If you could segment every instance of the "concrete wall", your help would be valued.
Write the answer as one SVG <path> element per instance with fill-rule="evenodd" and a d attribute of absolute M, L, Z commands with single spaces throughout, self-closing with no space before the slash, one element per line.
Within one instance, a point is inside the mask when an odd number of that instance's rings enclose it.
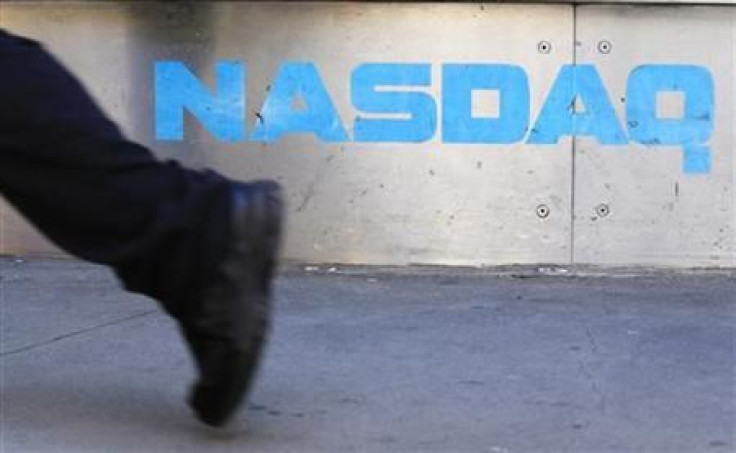
<path fill-rule="evenodd" d="M 237 178 L 275 178 L 285 183 L 291 208 L 285 257 L 296 261 L 384 264 L 453 264 L 486 265 L 535 263 L 685 266 L 736 266 L 736 209 L 734 205 L 734 51 L 736 8 L 729 6 L 663 6 L 536 4 L 207 2 L 187 4 L 86 2 L 66 3 L 11 2 L 0 5 L 2 27 L 42 40 L 86 82 L 93 94 L 130 135 L 152 147 L 163 158 L 176 158 L 193 167 L 211 166 Z M 182 62 L 202 84 L 211 87 L 228 81 L 215 67 L 225 59 L 246 68 L 246 136 L 227 142 L 206 119 L 185 116 L 183 140 L 162 140 L 171 132 L 156 113 L 156 103 L 174 103 L 155 82 L 156 62 Z M 2 212 L 2 252 L 43 255 L 56 252 L 7 205 Z M 383 63 L 372 77 L 390 77 L 391 64 L 413 64 L 414 76 L 407 73 L 375 90 L 401 93 L 387 104 L 393 113 L 381 113 L 364 103 L 381 96 L 350 93 L 366 85 L 354 71 L 366 63 Z M 277 108 L 289 90 L 301 92 L 285 110 Z M 463 105 L 461 85 L 469 80 L 476 84 Z M 375 127 L 373 134 L 358 131 L 360 122 Z M 320 100 L 326 98 L 335 106 L 331 116 Z M 457 119 L 458 106 L 466 106 L 468 114 Z M 315 72 L 321 77 L 309 85 L 307 76 Z M 298 116 L 315 114 L 300 124 Z M 345 136 L 329 135 L 341 129 Z"/>

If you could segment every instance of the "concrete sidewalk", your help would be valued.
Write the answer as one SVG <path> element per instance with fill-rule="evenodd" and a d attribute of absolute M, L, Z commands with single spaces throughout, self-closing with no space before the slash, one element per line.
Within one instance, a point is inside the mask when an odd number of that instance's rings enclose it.
<path fill-rule="evenodd" d="M 174 325 L 150 301 L 118 291 L 114 278 L 104 269 L 71 261 L 26 261 L 0 260 L 2 280 L 3 452 L 108 451 L 389 452 L 731 452 L 735 451 L 736 281 L 733 274 L 652 274 L 635 277 L 558 277 L 530 274 L 435 270 L 388 272 L 354 269 L 332 272 L 286 271 L 277 282 L 277 322 L 263 369 L 248 405 L 229 429 L 220 432 L 200 426 L 182 401 L 194 372 Z"/>

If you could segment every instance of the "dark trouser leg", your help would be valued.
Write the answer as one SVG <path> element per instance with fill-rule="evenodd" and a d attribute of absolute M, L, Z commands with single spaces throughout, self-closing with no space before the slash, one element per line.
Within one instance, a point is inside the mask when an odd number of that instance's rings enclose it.
<path fill-rule="evenodd" d="M 0 192 L 46 235 L 63 249 L 86 260 L 112 266 L 128 290 L 144 293 L 160 301 L 169 312 L 178 317 L 199 296 L 204 282 L 223 257 L 230 232 L 230 182 L 216 173 L 189 171 L 172 162 L 159 162 L 144 148 L 125 139 L 94 103 L 79 82 L 35 42 L 7 34 L 0 30 Z"/>

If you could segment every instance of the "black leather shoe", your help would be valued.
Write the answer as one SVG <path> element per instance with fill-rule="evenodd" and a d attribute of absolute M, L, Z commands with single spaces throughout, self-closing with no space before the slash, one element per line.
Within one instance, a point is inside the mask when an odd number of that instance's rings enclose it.
<path fill-rule="evenodd" d="M 270 288 L 276 264 L 281 232 L 283 209 L 280 187 L 275 183 L 266 181 L 237 185 L 233 193 L 233 235 L 228 255 L 217 270 L 214 280 L 208 287 L 198 308 L 190 320 L 182 323 L 183 333 L 190 346 L 199 370 L 199 379 L 194 385 L 189 402 L 200 420 L 211 426 L 222 426 L 230 419 L 247 393 L 258 366 L 270 325 Z"/>

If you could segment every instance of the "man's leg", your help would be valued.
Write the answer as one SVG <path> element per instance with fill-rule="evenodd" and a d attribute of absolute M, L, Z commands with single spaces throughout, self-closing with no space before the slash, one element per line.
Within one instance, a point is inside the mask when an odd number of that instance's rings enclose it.
<path fill-rule="evenodd" d="M 224 423 L 242 398 L 257 361 L 267 326 L 269 285 L 278 244 L 281 210 L 278 187 L 271 183 L 244 184 L 233 182 L 215 173 L 186 170 L 176 163 L 157 161 L 148 150 L 125 139 L 115 125 L 105 117 L 78 81 L 35 42 L 0 31 L 0 192 L 57 245 L 86 260 L 111 266 L 128 289 L 156 298 L 181 324 L 200 368 L 200 377 L 192 402 L 201 419 L 211 424 Z"/>

